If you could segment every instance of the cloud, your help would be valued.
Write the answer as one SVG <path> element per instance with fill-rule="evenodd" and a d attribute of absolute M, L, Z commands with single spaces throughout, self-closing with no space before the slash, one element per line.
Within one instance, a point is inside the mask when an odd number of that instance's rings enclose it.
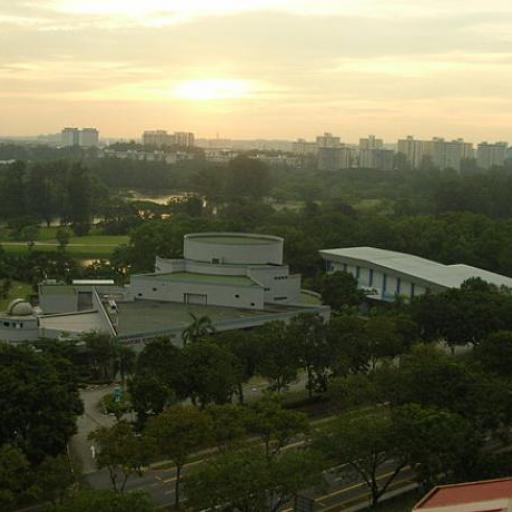
<path fill-rule="evenodd" d="M 150 121 L 153 126 L 169 118 L 186 124 L 189 129 L 212 131 L 219 123 L 241 135 L 255 132 L 292 136 L 344 126 L 348 133 L 383 130 L 383 136 L 402 126 L 404 132 L 434 128 L 436 124 L 468 134 L 491 127 L 494 118 L 499 139 L 504 137 L 503 113 L 510 114 L 512 2 L 497 0 L 480 1 L 466 0 L 293 0 L 141 0 L 10 0 L 0 14 L 0 109 L 12 116 L 3 118 L 3 130 L 16 129 L 33 132 L 44 120 L 53 126 L 71 123 L 70 115 L 93 124 L 95 115 L 102 130 L 138 133 L 140 125 Z M 120 110 L 126 118 L 118 120 Z"/>

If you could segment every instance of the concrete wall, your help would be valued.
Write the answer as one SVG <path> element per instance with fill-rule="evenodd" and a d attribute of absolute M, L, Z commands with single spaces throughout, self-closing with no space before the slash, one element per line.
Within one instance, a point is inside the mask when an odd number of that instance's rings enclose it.
<path fill-rule="evenodd" d="M 273 303 L 271 302 L 281 303 L 296 302 L 300 296 L 301 280 L 301 275 L 289 275 L 289 269 L 286 265 L 281 267 L 266 267 L 262 268 L 252 267 L 248 268 L 248 276 L 256 281 L 263 286 L 265 291 L 264 296 L 265 302 Z"/>
<path fill-rule="evenodd" d="M 13 317 L 6 315 L 0 316 L 0 341 L 14 342 L 29 341 L 35 340 L 39 338 L 39 331 L 37 319 L 33 317 Z"/>
<path fill-rule="evenodd" d="M 78 295 L 75 290 L 71 293 L 58 294 L 54 292 L 45 292 L 44 287 L 40 287 L 39 294 L 39 304 L 44 314 L 52 314 L 77 311 L 77 303 Z"/>
<path fill-rule="evenodd" d="M 205 234 L 199 235 L 186 235 L 184 241 L 184 257 L 193 261 L 211 262 L 218 259 L 220 263 L 231 264 L 274 264 L 281 265 L 283 260 L 283 240 L 276 237 L 268 237 L 255 235 L 229 234 L 217 233 L 209 234 Z M 232 238 L 231 243 L 222 243 L 222 237 Z M 251 238 L 251 243 L 244 243 L 244 239 Z M 236 238 L 240 238 L 240 243 L 236 243 Z M 257 243 L 257 239 L 261 239 L 261 243 Z M 216 238 L 218 238 L 218 242 L 212 241 Z"/>
<path fill-rule="evenodd" d="M 185 294 L 207 295 L 207 305 L 215 305 L 248 309 L 263 309 L 264 299 L 264 293 L 263 288 L 255 287 L 235 286 L 220 284 L 189 282 L 179 282 L 160 280 L 147 276 L 133 276 L 131 282 L 131 293 L 135 299 L 146 299 L 181 303 L 185 303 Z"/>

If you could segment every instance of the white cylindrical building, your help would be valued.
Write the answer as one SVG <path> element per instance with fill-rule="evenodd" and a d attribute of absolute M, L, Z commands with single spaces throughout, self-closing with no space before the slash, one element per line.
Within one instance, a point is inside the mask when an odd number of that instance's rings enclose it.
<path fill-rule="evenodd" d="M 184 258 L 188 260 L 217 264 L 265 265 L 283 265 L 283 239 L 279 237 L 255 234 L 233 233 L 198 233 L 185 235 L 184 242 Z"/>

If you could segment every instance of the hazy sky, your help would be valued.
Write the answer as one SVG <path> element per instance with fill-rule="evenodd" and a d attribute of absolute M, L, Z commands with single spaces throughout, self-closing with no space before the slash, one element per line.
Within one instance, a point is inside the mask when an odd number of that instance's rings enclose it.
<path fill-rule="evenodd" d="M 139 136 L 143 129 L 191 130 L 199 136 L 286 138 L 311 137 L 323 131 L 332 131 L 348 142 L 371 132 L 391 141 L 402 135 L 464 137 L 473 141 L 502 139 L 512 140 L 512 0 L 91 0 L 0 0 L 0 135 L 12 135 L 57 132 L 64 126 L 97 126 L 105 136 Z"/>

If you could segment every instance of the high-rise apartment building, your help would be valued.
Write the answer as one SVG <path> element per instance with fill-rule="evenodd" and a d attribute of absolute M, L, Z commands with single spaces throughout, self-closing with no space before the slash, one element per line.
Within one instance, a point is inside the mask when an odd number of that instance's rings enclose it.
<path fill-rule="evenodd" d="M 369 149 L 359 149 L 359 168 L 374 169 L 388 171 L 393 170 L 394 166 L 394 158 L 395 154 L 393 150 L 377 148 L 373 148 Z"/>
<path fill-rule="evenodd" d="M 405 156 L 408 163 L 412 168 L 419 168 L 422 162 L 423 158 L 423 152 L 424 146 L 422 141 L 414 139 L 414 137 L 408 135 L 406 139 L 402 139 L 398 141 L 397 151 Z"/>
<path fill-rule="evenodd" d="M 79 131 L 79 145 L 83 147 L 97 147 L 99 144 L 99 131 L 94 128 L 84 128 Z"/>
<path fill-rule="evenodd" d="M 173 136 L 169 134 L 164 130 L 153 130 L 149 131 L 144 131 L 142 137 L 143 145 L 148 146 L 162 147 L 167 146 L 173 145 L 174 141 Z"/>
<path fill-rule="evenodd" d="M 195 136 L 194 138 L 194 133 L 188 132 L 175 132 L 174 135 L 174 144 L 175 144 L 182 147 L 192 147 L 194 146 Z"/>
<path fill-rule="evenodd" d="M 317 155 L 318 159 L 318 170 L 333 171 L 344 169 L 348 169 L 353 166 L 354 158 L 354 150 L 347 147 L 319 147 Z"/>
<path fill-rule="evenodd" d="M 383 140 L 381 139 L 377 139 L 374 135 L 370 135 L 366 138 L 361 138 L 359 142 L 359 149 L 362 150 L 375 149 L 379 149 L 383 148 Z"/>
<path fill-rule="evenodd" d="M 492 144 L 485 142 L 483 142 L 478 145 L 477 152 L 477 164 L 479 168 L 486 170 L 494 166 L 503 166 L 505 161 L 507 150 L 507 143 L 503 142 L 499 142 Z"/>
<path fill-rule="evenodd" d="M 63 146 L 79 146 L 79 138 L 80 132 L 78 128 L 67 127 L 62 130 L 61 135 L 61 142 Z"/>
<path fill-rule="evenodd" d="M 326 132 L 321 136 L 317 136 L 316 143 L 318 148 L 337 148 L 341 146 L 340 139 L 341 138 L 333 136 L 331 133 Z"/>
<path fill-rule="evenodd" d="M 297 139 L 297 141 L 293 142 L 292 149 L 292 153 L 303 156 L 308 155 L 313 155 L 317 153 L 317 146 L 316 142 L 310 142 L 303 139 Z"/>
<path fill-rule="evenodd" d="M 431 140 L 427 141 L 416 140 L 409 135 L 407 138 L 398 141 L 398 153 L 404 154 L 410 166 L 418 169 L 425 160 L 429 160 L 432 165 L 440 169 L 452 168 L 460 172 L 461 168 L 461 163 L 465 159 L 474 157 L 473 145 L 461 139 L 446 142 L 443 138 L 435 137 Z"/>

